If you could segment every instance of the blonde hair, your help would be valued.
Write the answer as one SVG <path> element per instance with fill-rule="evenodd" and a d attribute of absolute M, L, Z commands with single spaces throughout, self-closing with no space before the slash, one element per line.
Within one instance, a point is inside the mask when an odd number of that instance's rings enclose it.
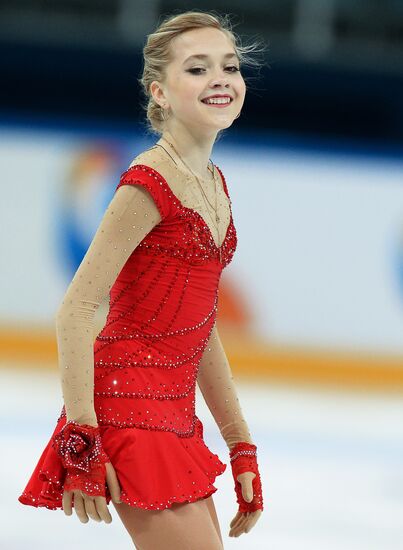
<path fill-rule="evenodd" d="M 161 135 L 164 128 L 163 109 L 155 102 L 150 90 L 150 86 L 153 81 L 163 82 L 166 76 L 165 67 L 172 59 L 170 44 L 173 39 L 180 34 L 193 29 L 209 27 L 218 29 L 225 33 L 232 43 L 239 59 L 240 66 L 252 66 L 261 67 L 260 61 L 251 54 L 263 52 L 265 48 L 258 42 L 254 42 L 248 45 L 241 45 L 240 37 L 233 32 L 233 26 L 230 21 L 230 15 L 221 15 L 210 12 L 191 10 L 179 14 L 166 16 L 154 32 L 148 35 L 143 50 L 144 65 L 142 76 L 138 79 L 145 97 L 145 103 L 141 105 L 146 112 L 147 125 L 147 131 Z"/>

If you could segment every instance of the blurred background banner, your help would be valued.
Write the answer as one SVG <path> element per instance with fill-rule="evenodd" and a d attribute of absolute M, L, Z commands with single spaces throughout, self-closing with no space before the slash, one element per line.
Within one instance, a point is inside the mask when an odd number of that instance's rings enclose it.
<path fill-rule="evenodd" d="M 137 155 L 159 139 L 146 131 L 144 104 L 138 81 L 142 72 L 142 46 L 163 17 L 194 9 L 229 16 L 244 45 L 259 37 L 269 45 L 258 69 L 243 68 L 247 92 L 241 116 L 221 135 L 213 149 L 212 160 L 223 170 L 230 192 L 238 245 L 233 261 L 223 272 L 219 295 L 218 324 L 251 428 L 259 444 L 269 518 L 245 537 L 227 541 L 228 546 L 280 550 L 401 550 L 403 538 L 403 422 L 403 1 L 296 0 L 241 1 L 93 0 L 3 0 L 0 4 L 0 171 L 1 175 L 0 230 L 0 370 L 2 426 L 3 472 L 14 471 L 19 482 L 4 479 L 4 489 L 10 496 L 0 515 L 11 514 L 7 529 L 0 536 L 1 548 L 53 547 L 53 534 L 68 529 L 61 513 L 22 509 L 15 499 L 53 427 L 62 403 L 58 372 L 55 327 L 55 312 L 89 245 L 122 174 Z M 232 483 L 223 477 L 216 483 L 226 488 L 216 493 L 220 519 L 231 520 L 227 502 Z M 205 410 L 206 441 L 219 450 L 222 443 Z M 116 532 L 100 541 L 99 550 L 119 539 L 125 548 L 124 534 Z M 105 302 L 95 316 L 98 331 L 103 327 L 108 306 Z M 50 513 L 54 517 L 54 531 L 45 536 L 38 517 L 48 526 Z M 24 471 L 15 472 L 15 452 L 25 455 Z"/>

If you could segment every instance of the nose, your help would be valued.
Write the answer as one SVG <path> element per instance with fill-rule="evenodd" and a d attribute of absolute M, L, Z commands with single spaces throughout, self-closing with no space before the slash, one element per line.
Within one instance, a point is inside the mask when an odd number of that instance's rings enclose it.
<path fill-rule="evenodd" d="M 230 83 L 225 79 L 227 78 L 216 78 L 210 83 L 210 87 L 215 91 L 213 92 L 218 92 L 221 88 L 223 89 L 223 93 L 228 92 L 229 92 Z"/>
<path fill-rule="evenodd" d="M 220 67 L 212 74 L 214 75 L 211 81 L 211 84 L 215 86 L 218 85 L 223 85 L 227 87 L 229 86 L 229 77 L 228 73 L 224 72 L 224 69 Z"/>

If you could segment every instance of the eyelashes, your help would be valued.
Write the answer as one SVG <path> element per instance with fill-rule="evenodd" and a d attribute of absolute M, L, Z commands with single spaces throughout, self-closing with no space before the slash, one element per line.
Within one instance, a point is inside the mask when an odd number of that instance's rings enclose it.
<path fill-rule="evenodd" d="M 192 74 L 203 74 L 199 72 L 193 72 L 196 71 L 203 71 L 206 69 L 198 67 L 200 68 L 192 68 L 186 71 L 189 72 Z M 240 72 L 240 70 L 238 67 L 234 66 L 230 66 L 225 68 L 225 70 L 232 69 L 234 69 L 229 71 L 233 73 Z"/>

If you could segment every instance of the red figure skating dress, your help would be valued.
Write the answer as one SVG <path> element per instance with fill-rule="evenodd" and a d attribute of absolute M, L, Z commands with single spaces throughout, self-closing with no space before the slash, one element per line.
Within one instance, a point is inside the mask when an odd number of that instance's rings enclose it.
<path fill-rule="evenodd" d="M 116 471 L 121 488 L 121 500 L 130 505 L 146 509 L 165 509 L 175 503 L 206 498 L 217 490 L 213 484 L 216 477 L 224 472 L 226 465 L 203 442 L 203 426 L 195 413 L 195 391 L 197 382 L 224 438 L 228 441 L 250 441 L 250 435 L 239 404 L 229 366 L 216 329 L 219 282 L 223 268 L 229 264 L 236 249 L 237 241 L 228 189 L 222 171 L 215 167 L 219 187 L 217 191 L 220 215 L 219 234 L 211 221 L 194 179 L 160 146 L 156 145 L 137 157 L 123 174 L 91 244 L 65 295 L 56 317 L 57 339 L 64 404 L 53 433 L 40 458 L 25 489 L 18 499 L 23 504 L 51 509 L 62 508 L 64 468 L 52 445 L 52 438 L 66 424 L 66 417 L 83 423 L 95 420 L 100 427 L 103 447 Z M 94 315 L 101 302 L 108 297 L 109 307 L 106 323 L 94 342 Z M 107 504 L 112 499 L 107 489 Z"/>

